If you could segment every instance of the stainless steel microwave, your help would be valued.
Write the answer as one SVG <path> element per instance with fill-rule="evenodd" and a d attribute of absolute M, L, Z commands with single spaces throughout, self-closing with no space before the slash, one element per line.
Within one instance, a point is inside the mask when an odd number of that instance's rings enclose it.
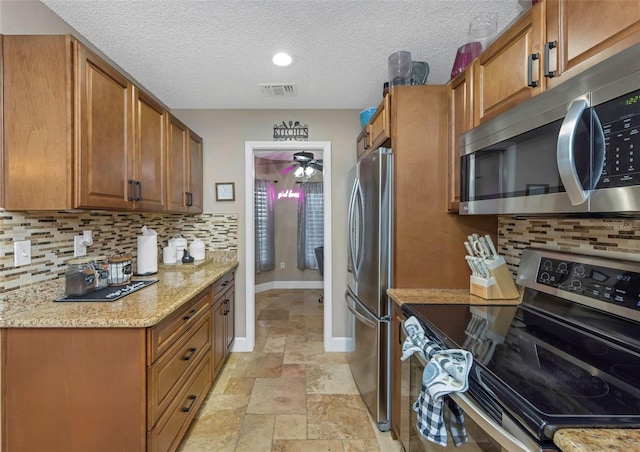
<path fill-rule="evenodd" d="M 461 139 L 461 214 L 562 214 L 629 215 L 640 212 L 640 43 L 573 77 L 562 84 L 527 101 L 467 132 Z"/>

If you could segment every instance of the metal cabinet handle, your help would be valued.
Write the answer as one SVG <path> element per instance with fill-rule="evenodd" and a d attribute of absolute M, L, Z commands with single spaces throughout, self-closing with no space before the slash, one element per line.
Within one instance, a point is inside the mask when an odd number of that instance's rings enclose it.
<path fill-rule="evenodd" d="M 142 198 L 141 183 L 140 181 L 136 181 L 135 183 L 137 186 L 138 190 L 138 194 L 136 198 L 136 201 L 140 201 Z"/>
<path fill-rule="evenodd" d="M 187 203 L 186 201 L 187 208 L 193 206 L 193 194 L 190 192 L 186 192 Z"/>
<path fill-rule="evenodd" d="M 367 131 L 364 136 L 364 148 L 365 150 L 370 148 L 371 144 L 370 145 L 369 138 L 370 135 Z"/>
<path fill-rule="evenodd" d="M 550 53 L 551 49 L 555 49 L 557 46 L 557 41 L 550 41 L 545 44 L 545 69 L 544 76 L 548 78 L 552 78 L 556 76 L 557 72 L 556 70 L 552 71 L 549 70 L 550 62 Z"/>
<path fill-rule="evenodd" d="M 197 348 L 193 347 L 191 348 L 189 348 L 187 352 L 183 357 L 182 359 L 186 361 L 189 361 L 197 351 Z"/>
<path fill-rule="evenodd" d="M 541 57 L 539 53 L 535 53 L 528 56 L 528 86 L 531 87 L 537 87 L 539 83 L 539 81 L 537 80 L 533 80 L 533 61 L 537 60 Z"/>
<path fill-rule="evenodd" d="M 192 408 L 195 403 L 197 396 L 195 395 L 190 395 L 188 398 L 189 402 L 190 401 L 189 405 L 182 408 L 182 412 L 189 412 Z"/>
<path fill-rule="evenodd" d="M 188 320 L 192 318 L 197 312 L 197 310 L 196 309 L 192 309 L 188 314 L 183 317 L 183 320 Z"/>
<path fill-rule="evenodd" d="M 127 200 L 131 202 L 135 200 L 135 181 L 130 179 L 127 181 L 131 188 L 130 189 L 130 195 Z"/>

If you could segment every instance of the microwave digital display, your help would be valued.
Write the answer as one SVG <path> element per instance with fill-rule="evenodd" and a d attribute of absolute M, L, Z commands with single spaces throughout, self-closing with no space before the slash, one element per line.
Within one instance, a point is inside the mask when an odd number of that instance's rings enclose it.
<path fill-rule="evenodd" d="M 640 146 L 640 90 L 612 100 L 595 107 L 595 112 L 602 123 L 605 145 L 605 159 L 602 174 L 596 188 L 607 188 L 640 185 L 640 166 L 638 162 L 636 153 Z"/>

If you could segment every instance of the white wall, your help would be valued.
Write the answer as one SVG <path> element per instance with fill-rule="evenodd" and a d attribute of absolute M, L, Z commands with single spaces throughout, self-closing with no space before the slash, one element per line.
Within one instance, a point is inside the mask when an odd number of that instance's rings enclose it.
<path fill-rule="evenodd" d="M 357 110 L 176 110 L 172 112 L 187 124 L 204 139 L 204 213 L 236 213 L 239 217 L 240 234 L 238 254 L 240 262 L 236 283 L 237 298 L 236 319 L 236 333 L 241 337 L 245 335 L 245 286 L 246 265 L 244 261 L 246 238 L 244 234 L 245 216 L 244 141 L 272 141 L 273 124 L 291 120 L 309 124 L 309 141 L 330 141 L 332 148 L 332 220 L 333 242 L 330 246 L 333 260 L 332 276 L 333 322 L 332 337 L 345 337 L 351 335 L 350 322 L 344 299 L 346 287 L 346 244 L 347 188 L 346 177 L 349 170 L 356 162 L 356 138 L 361 129 Z M 234 182 L 236 187 L 236 202 L 215 202 L 214 187 L 216 182 Z"/>

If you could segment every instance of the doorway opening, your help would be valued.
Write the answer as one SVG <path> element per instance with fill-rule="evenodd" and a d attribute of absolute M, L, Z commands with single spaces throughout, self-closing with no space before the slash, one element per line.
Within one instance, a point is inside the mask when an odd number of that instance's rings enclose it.
<path fill-rule="evenodd" d="M 245 169 L 246 191 L 245 206 L 246 268 L 245 287 L 246 299 L 246 342 L 239 347 L 242 351 L 252 351 L 255 346 L 255 271 L 256 267 L 255 256 L 255 199 L 256 157 L 270 155 L 281 152 L 293 158 L 293 153 L 311 153 L 317 159 L 322 161 L 322 191 L 324 204 L 323 211 L 324 220 L 323 224 L 324 240 L 322 245 L 325 249 L 323 266 L 324 270 L 321 284 L 323 292 L 323 339 L 325 351 L 332 351 L 332 338 L 331 253 L 331 142 L 245 142 Z"/>

